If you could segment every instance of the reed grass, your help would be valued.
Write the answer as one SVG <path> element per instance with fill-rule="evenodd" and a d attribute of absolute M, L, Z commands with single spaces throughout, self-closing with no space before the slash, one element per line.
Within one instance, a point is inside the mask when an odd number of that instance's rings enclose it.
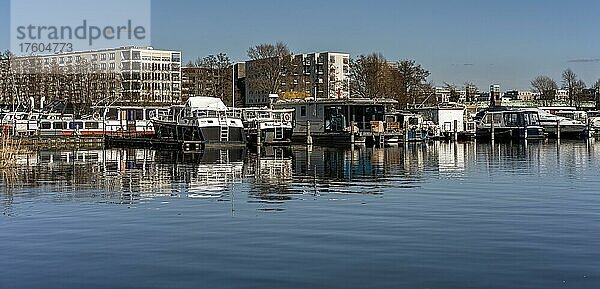
<path fill-rule="evenodd" d="M 0 169 L 15 168 L 16 166 L 17 155 L 28 153 L 28 150 L 22 145 L 21 140 L 15 139 L 8 135 L 2 135 L 0 138 Z"/>

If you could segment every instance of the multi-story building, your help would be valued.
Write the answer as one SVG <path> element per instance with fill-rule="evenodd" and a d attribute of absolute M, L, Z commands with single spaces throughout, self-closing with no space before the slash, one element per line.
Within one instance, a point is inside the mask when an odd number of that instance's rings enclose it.
<path fill-rule="evenodd" d="M 510 98 L 512 100 L 528 101 L 532 101 L 535 100 L 535 96 L 534 92 L 526 90 L 512 90 L 504 93 L 504 97 Z"/>
<path fill-rule="evenodd" d="M 17 57 L 10 65 L 14 72 L 33 73 L 48 71 L 62 72 L 79 71 L 84 67 L 89 71 L 96 73 L 116 74 L 120 76 L 121 88 L 112 101 L 123 103 L 138 103 L 142 102 L 153 103 L 166 103 L 179 102 L 181 98 L 181 52 L 179 51 L 153 49 L 152 47 L 135 47 L 131 46 L 108 49 L 73 52 L 54 54 Z"/>
<path fill-rule="evenodd" d="M 257 77 L 263 77 L 265 63 L 273 62 L 267 59 L 247 61 L 245 69 L 246 84 L 245 104 L 249 106 L 260 106 L 270 104 L 269 94 L 277 94 L 283 98 L 303 98 L 307 97 L 324 98 L 350 98 L 350 82 L 349 78 L 350 64 L 350 55 L 346 53 L 326 52 L 317 53 L 290 55 L 289 58 L 282 62 L 286 67 L 282 67 L 278 76 L 275 91 L 266 91 L 265 86 L 261 85 L 256 81 Z"/>
<path fill-rule="evenodd" d="M 468 102 L 477 101 L 478 99 L 479 91 L 477 87 L 473 84 L 469 84 L 465 86 L 466 96 L 466 101 Z"/>
<path fill-rule="evenodd" d="M 490 105 L 493 106 L 497 106 L 501 105 L 501 96 L 500 85 L 496 84 L 492 84 L 491 86 L 490 84 Z"/>

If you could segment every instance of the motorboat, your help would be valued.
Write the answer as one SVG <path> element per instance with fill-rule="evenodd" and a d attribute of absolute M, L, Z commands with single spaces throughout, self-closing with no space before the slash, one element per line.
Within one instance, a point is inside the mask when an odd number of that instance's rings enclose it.
<path fill-rule="evenodd" d="M 195 97 L 190 97 L 184 105 L 177 105 L 171 106 L 168 114 L 160 114 L 152 119 L 155 133 L 158 138 L 166 138 L 178 141 L 203 141 L 208 145 L 217 144 L 221 145 L 244 144 L 246 143 L 244 128 L 240 113 L 240 111 L 232 110 L 228 109 L 221 99 L 214 97 L 197 96 Z"/>

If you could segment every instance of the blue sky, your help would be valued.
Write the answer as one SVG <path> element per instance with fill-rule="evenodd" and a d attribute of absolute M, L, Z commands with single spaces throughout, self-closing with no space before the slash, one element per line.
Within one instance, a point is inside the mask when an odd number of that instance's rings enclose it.
<path fill-rule="evenodd" d="M 600 77 L 600 40 L 598 36 L 600 1 L 548 1 L 534 0 L 474 1 L 470 0 L 442 1 L 352 1 L 330 0 L 278 1 L 274 0 L 232 1 L 152 0 L 152 43 L 155 48 L 182 49 L 185 61 L 212 53 L 226 52 L 234 61 L 243 61 L 248 47 L 259 43 L 282 41 L 288 44 L 293 52 L 338 51 L 348 52 L 355 55 L 381 51 L 389 60 L 414 59 L 431 72 L 430 80 L 440 85 L 445 81 L 460 84 L 471 80 L 486 91 L 491 82 L 500 83 L 503 89 L 529 89 L 529 81 L 537 75 L 545 74 L 559 80 L 561 71 L 570 66 L 589 86 Z M 9 48 L 9 0 L 0 0 L 0 49 Z"/>

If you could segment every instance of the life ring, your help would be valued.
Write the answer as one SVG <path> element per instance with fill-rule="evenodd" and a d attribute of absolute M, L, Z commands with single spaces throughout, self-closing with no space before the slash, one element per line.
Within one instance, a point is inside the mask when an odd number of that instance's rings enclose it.
<path fill-rule="evenodd" d="M 289 113 L 285 113 L 285 115 L 284 113 L 282 117 L 283 119 L 283 120 L 287 122 L 291 120 L 291 115 Z"/>
<path fill-rule="evenodd" d="M 100 116 L 98 112 L 95 112 L 93 115 L 93 119 L 95 120 L 99 120 Z"/>

